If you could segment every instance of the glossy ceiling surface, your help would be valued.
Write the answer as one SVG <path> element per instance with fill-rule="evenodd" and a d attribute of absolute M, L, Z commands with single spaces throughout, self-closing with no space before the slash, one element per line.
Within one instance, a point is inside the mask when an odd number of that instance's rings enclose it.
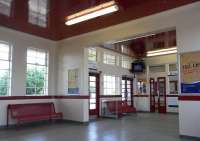
<path fill-rule="evenodd" d="M 139 18 L 147 16 L 167 10 L 171 9 L 198 1 L 199 0 L 116 0 L 117 3 L 120 9 L 117 12 L 106 15 L 87 21 L 83 22 L 70 26 L 65 26 L 65 18 L 70 15 L 90 7 L 109 1 L 110 0 L 49 0 L 48 21 L 47 27 L 41 27 L 28 23 L 28 0 L 13 0 L 12 5 L 12 9 L 10 17 L 4 15 L 0 15 L 0 25 L 20 31 L 53 40 L 61 40 L 70 37 L 93 31 L 107 27 L 125 22 Z"/>

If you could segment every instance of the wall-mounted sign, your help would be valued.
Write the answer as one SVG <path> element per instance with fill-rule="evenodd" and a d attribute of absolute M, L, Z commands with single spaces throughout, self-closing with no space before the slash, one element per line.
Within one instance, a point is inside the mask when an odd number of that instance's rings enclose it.
<path fill-rule="evenodd" d="M 200 52 L 195 52 L 191 53 L 185 53 L 180 56 L 180 62 L 181 66 L 180 70 L 181 74 L 181 92 L 184 93 L 199 93 L 200 95 Z"/>
<path fill-rule="evenodd" d="M 78 73 L 79 73 L 78 69 L 72 69 L 68 70 L 68 94 L 79 94 L 79 79 L 78 76 L 79 78 Z"/>

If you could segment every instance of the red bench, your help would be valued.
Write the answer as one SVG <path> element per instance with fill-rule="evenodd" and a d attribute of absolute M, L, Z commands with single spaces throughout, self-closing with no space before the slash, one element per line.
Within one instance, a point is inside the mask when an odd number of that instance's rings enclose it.
<path fill-rule="evenodd" d="M 131 113 L 136 112 L 136 109 L 133 107 L 128 105 L 126 101 L 122 101 L 118 100 L 120 101 L 107 101 L 106 104 L 107 102 L 107 107 L 109 112 L 112 113 L 116 114 L 118 117 L 121 117 L 123 113 Z"/>
<path fill-rule="evenodd" d="M 10 117 L 16 120 L 18 125 L 22 122 L 27 122 L 43 120 L 61 119 L 62 119 L 63 116 L 62 113 L 57 113 L 55 112 L 55 108 L 53 103 L 32 103 L 30 104 L 14 104 L 8 105 L 7 110 L 7 126 L 9 126 L 9 119 Z"/>
<path fill-rule="evenodd" d="M 107 106 L 109 112 L 117 115 L 117 117 L 121 117 L 123 112 L 122 107 L 122 101 L 108 101 L 106 102 Z"/>
<path fill-rule="evenodd" d="M 132 106 L 129 106 L 126 101 L 123 101 L 122 104 L 123 109 L 122 107 L 123 111 L 123 113 L 131 113 L 136 112 L 136 108 Z"/>

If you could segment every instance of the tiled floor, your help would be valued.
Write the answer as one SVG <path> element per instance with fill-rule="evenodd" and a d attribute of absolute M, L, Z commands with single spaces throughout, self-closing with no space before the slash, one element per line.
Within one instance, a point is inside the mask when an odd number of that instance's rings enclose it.
<path fill-rule="evenodd" d="M 100 119 L 96 121 L 92 121 L 88 124 L 70 123 L 62 123 L 36 126 L 32 127 L 24 127 L 19 130 L 14 129 L 4 130 L 0 130 L 0 141 L 195 141 L 195 139 L 180 138 L 178 134 L 178 115 L 174 115 L 170 114 L 167 115 L 159 114 L 140 113 L 136 115 L 135 114 L 123 117 L 122 119 Z"/>

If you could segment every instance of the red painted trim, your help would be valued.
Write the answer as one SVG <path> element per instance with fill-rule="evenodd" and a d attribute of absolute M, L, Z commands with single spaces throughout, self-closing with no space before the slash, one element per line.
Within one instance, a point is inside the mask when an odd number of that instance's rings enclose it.
<path fill-rule="evenodd" d="M 89 99 L 89 96 L 87 95 L 73 95 L 75 96 L 69 95 L 71 96 L 53 96 L 53 98 L 58 99 Z"/>
<path fill-rule="evenodd" d="M 71 96 L 71 95 L 69 96 L 53 95 L 51 96 L 10 96 L 0 97 L 0 100 L 21 100 L 36 99 L 89 99 L 89 96 L 85 95 L 77 95 Z"/>
<path fill-rule="evenodd" d="M 0 97 L 0 100 L 18 100 L 31 99 L 51 99 L 54 97 L 52 96 L 2 96 L 4 97 Z"/>
<path fill-rule="evenodd" d="M 179 95 L 175 94 L 169 94 L 165 96 L 169 97 L 179 97 Z"/>
<path fill-rule="evenodd" d="M 121 95 L 100 95 L 100 98 L 121 98 L 123 96 Z"/>
<path fill-rule="evenodd" d="M 149 97 L 149 95 L 145 94 L 146 95 L 142 94 L 140 95 L 134 95 L 134 97 Z"/>
<path fill-rule="evenodd" d="M 180 96 L 179 95 L 178 100 L 183 101 L 200 101 L 200 96 Z"/>

